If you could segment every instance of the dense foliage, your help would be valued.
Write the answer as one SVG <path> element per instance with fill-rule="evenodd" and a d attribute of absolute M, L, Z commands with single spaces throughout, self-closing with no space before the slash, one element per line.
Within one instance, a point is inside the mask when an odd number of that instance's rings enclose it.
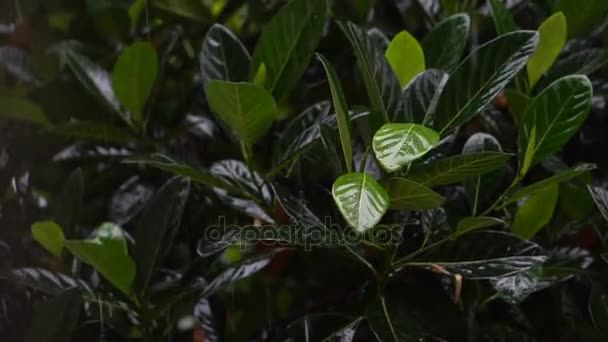
<path fill-rule="evenodd" d="M 608 336 L 608 136 L 608 2 L 604 0 L 271 0 L 14 0 L 0 3 L 0 341 L 376 341 L 605 341 Z"/>

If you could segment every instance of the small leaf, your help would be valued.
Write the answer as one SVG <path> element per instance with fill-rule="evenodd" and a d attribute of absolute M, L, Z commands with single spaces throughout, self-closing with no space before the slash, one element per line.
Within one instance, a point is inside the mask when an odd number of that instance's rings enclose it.
<path fill-rule="evenodd" d="M 246 146 L 250 147 L 262 137 L 270 128 L 277 112 L 277 106 L 273 97 L 263 88 L 247 83 L 236 83 L 217 80 L 213 80 L 207 86 L 205 90 L 210 107 L 217 114 L 219 118 L 229 126 Z"/>
<path fill-rule="evenodd" d="M 481 229 L 501 225 L 499 226 L 504 226 L 505 222 L 497 218 L 492 217 L 478 216 L 472 217 L 466 217 L 460 220 L 457 225 L 456 232 L 457 235 L 460 235 Z"/>
<path fill-rule="evenodd" d="M 436 208 L 441 206 L 444 202 L 445 198 L 423 185 L 404 178 L 393 177 L 388 179 L 384 185 L 388 192 L 390 200 L 390 208 L 397 210 L 407 209 L 412 210 L 419 210 Z"/>
<path fill-rule="evenodd" d="M 512 15 L 502 0 L 488 0 L 488 6 L 498 34 L 505 34 L 517 30 L 518 28 L 516 24 Z"/>
<path fill-rule="evenodd" d="M 479 176 L 504 167 L 506 161 L 512 157 L 511 154 L 499 152 L 483 152 L 476 153 L 457 155 L 434 161 L 428 164 L 420 165 L 414 165 L 410 170 L 408 174 L 408 178 L 430 187 L 461 182 L 472 177 Z"/>
<path fill-rule="evenodd" d="M 548 224 L 553 216 L 559 193 L 557 185 L 553 184 L 538 191 L 527 200 L 518 210 L 515 216 L 511 229 L 513 233 L 525 239 L 530 239 L 543 227 Z"/>
<path fill-rule="evenodd" d="M 37 222 L 33 224 L 31 228 L 34 239 L 38 242 L 45 248 L 54 255 L 60 258 L 64 245 L 65 238 L 62 230 L 60 226 L 55 223 L 51 221 L 45 221 L 43 222 Z"/>
<path fill-rule="evenodd" d="M 80 313 L 82 306 L 82 298 L 80 292 L 76 289 L 72 289 L 66 291 L 38 307 L 34 316 L 28 327 L 24 341 L 27 342 L 68 342 L 72 340 L 72 336 L 78 325 Z"/>
<path fill-rule="evenodd" d="M 95 230 L 89 239 L 83 240 L 65 240 L 65 247 L 77 258 L 83 262 L 92 266 L 108 280 L 114 286 L 128 296 L 131 294 L 131 288 L 135 275 L 135 264 L 132 258 L 128 254 L 126 238 L 121 228 L 110 223 L 104 223 Z"/>
<path fill-rule="evenodd" d="M 392 123 L 383 125 L 375 134 L 373 138 L 373 150 L 377 159 L 387 171 L 393 172 L 419 158 L 428 152 L 439 140 L 439 135 L 433 130 L 417 124 Z"/>
<path fill-rule="evenodd" d="M 244 82 L 248 80 L 249 72 L 249 67 L 251 58 L 247 50 L 240 41 L 227 27 L 216 23 L 211 26 L 205 36 L 199 57 L 200 68 L 203 86 L 204 88 L 213 80 L 219 80 L 237 82 Z"/>
<path fill-rule="evenodd" d="M 593 200 L 604 219 L 608 222 L 608 191 L 602 188 L 595 186 L 588 186 L 589 192 L 591 193 Z"/>
<path fill-rule="evenodd" d="M 387 192 L 370 175 L 363 173 L 349 173 L 338 178 L 334 183 L 332 189 L 332 194 L 335 202 L 346 221 L 358 232 L 361 233 L 373 228 L 381 219 L 388 208 L 389 204 L 389 198 Z"/>
<path fill-rule="evenodd" d="M 352 172 L 352 163 L 353 165 L 352 155 L 350 119 L 348 111 L 348 106 L 346 102 L 340 81 L 336 73 L 334 68 L 329 61 L 324 58 L 321 54 L 317 54 L 318 59 L 321 61 L 326 72 L 329 83 L 333 101 L 334 109 L 336 111 L 336 115 L 340 137 L 341 144 L 344 158 L 348 172 Z"/>
<path fill-rule="evenodd" d="M 436 108 L 434 119 L 434 126 L 443 135 L 471 119 L 489 103 L 493 100 L 498 93 L 509 83 L 526 64 L 536 47 L 538 40 L 538 34 L 533 31 L 516 31 L 498 37 L 482 46 L 469 55 L 456 69 L 448 80 Z"/>
<path fill-rule="evenodd" d="M 471 22 L 469 16 L 464 13 L 459 13 L 446 18 L 437 24 L 425 37 L 421 42 L 424 52 L 426 60 L 426 67 L 439 69 L 450 72 L 457 66 L 461 59 L 468 40 Z"/>
<path fill-rule="evenodd" d="M 395 112 L 392 117 L 392 122 L 406 122 L 425 123 L 429 121 L 439 99 L 444 86 L 448 79 L 448 75 L 442 71 L 431 69 L 417 75 L 407 86 L 403 92 L 402 96 L 403 100 L 404 110 Z"/>
<path fill-rule="evenodd" d="M 532 89 L 536 83 L 551 67 L 557 58 L 566 42 L 567 28 L 566 19 L 560 11 L 547 19 L 539 26 L 539 38 L 538 47 L 528 62 L 527 68 L 529 83 L 529 88 Z"/>
<path fill-rule="evenodd" d="M 394 37 L 386 50 L 385 55 L 399 81 L 401 88 L 405 87 L 410 81 L 414 77 L 425 70 L 425 62 L 424 53 L 419 43 L 411 34 L 406 31 L 402 31 Z"/>
<path fill-rule="evenodd" d="M 313 55 L 316 46 L 322 35 L 327 17 L 328 9 L 326 0 L 295 0 L 289 2 L 280 9 L 264 27 L 254 52 L 249 76 L 254 76 L 261 64 L 265 65 L 266 77 L 265 86 L 280 103 L 290 94 L 292 89 L 306 69 Z"/>
<path fill-rule="evenodd" d="M 143 119 L 143 109 L 152 89 L 158 72 L 158 57 L 155 49 L 149 42 L 136 42 L 124 50 L 119 57 L 114 67 L 112 74 L 112 85 L 117 98 L 131 112 L 132 118 L 135 122 L 141 122 Z"/>
<path fill-rule="evenodd" d="M 580 2 L 569 0 L 557 0 L 554 7 L 554 12 L 563 12 L 568 22 L 568 37 L 571 38 L 584 35 L 588 33 L 597 25 L 604 20 L 608 11 L 608 2 L 601 0 L 588 0 Z"/>
<path fill-rule="evenodd" d="M 530 152 L 533 156 L 532 162 L 536 163 L 547 158 L 560 150 L 579 129 L 585 120 L 590 109 L 593 89 L 590 80 L 585 76 L 573 75 L 562 78 L 543 90 L 530 104 L 522 119 L 519 136 L 520 160 L 523 156 L 522 152 L 527 149 L 533 127 L 536 131 L 535 136 L 534 149 Z"/>
<path fill-rule="evenodd" d="M 25 98 L 15 97 L 0 97 L 0 118 L 5 119 L 12 119 L 24 122 L 35 124 L 42 126 L 47 126 L 50 124 L 42 108 L 38 105 Z"/>

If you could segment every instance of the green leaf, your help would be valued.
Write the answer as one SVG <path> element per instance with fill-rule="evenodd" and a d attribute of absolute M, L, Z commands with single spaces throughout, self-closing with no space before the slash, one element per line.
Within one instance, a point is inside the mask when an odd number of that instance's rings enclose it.
<path fill-rule="evenodd" d="M 530 152 L 533 156 L 532 163 L 541 161 L 559 151 L 578 130 L 585 120 L 590 108 L 593 89 L 590 81 L 586 76 L 572 75 L 560 79 L 545 89 L 533 99 L 522 119 L 519 135 L 520 161 L 524 157 L 523 152 L 527 149 L 533 127 L 536 131 L 535 136 L 534 149 Z"/>
<path fill-rule="evenodd" d="M 518 210 L 515 216 L 511 229 L 513 233 L 525 239 L 530 239 L 543 227 L 548 224 L 553 216 L 554 210 L 558 200 L 559 188 L 555 183 L 534 193 Z"/>
<path fill-rule="evenodd" d="M 588 186 L 589 191 L 599 211 L 606 221 L 608 221 L 608 191 L 602 188 L 595 186 Z"/>
<path fill-rule="evenodd" d="M 437 105 L 434 118 L 434 126 L 443 135 L 449 132 L 472 118 L 496 97 L 495 96 L 510 82 L 525 65 L 536 47 L 538 40 L 538 34 L 533 31 L 517 31 L 500 36 L 483 45 L 466 58 L 456 69 L 447 82 Z"/>
<path fill-rule="evenodd" d="M 58 296 L 39 306 L 28 327 L 24 341 L 27 342 L 67 342 L 72 341 L 72 336 L 78 325 L 79 321 L 80 312 L 82 308 L 82 298 L 80 292 L 76 289 L 71 289 L 64 292 Z"/>
<path fill-rule="evenodd" d="M 208 23 L 212 20 L 212 16 L 208 8 L 199 0 L 154 0 L 150 3 L 155 7 L 159 9 L 173 14 L 182 17 L 201 23 Z"/>
<path fill-rule="evenodd" d="M 130 111 L 132 119 L 136 122 L 141 122 L 143 119 L 143 110 L 155 82 L 158 70 L 158 57 L 155 49 L 149 42 L 136 42 L 128 47 L 120 54 L 112 72 L 112 86 L 119 101 Z"/>
<path fill-rule="evenodd" d="M 83 262 L 92 266 L 108 280 L 113 285 L 128 296 L 131 294 L 131 289 L 135 276 L 135 264 L 132 258 L 128 254 L 126 239 L 125 235 L 121 228 L 111 223 L 104 223 L 95 230 L 89 239 L 83 240 L 65 240 L 65 247 L 77 258 Z"/>
<path fill-rule="evenodd" d="M 581 164 L 569 170 L 560 172 L 550 177 L 537 182 L 522 188 L 507 196 L 507 198 L 499 208 L 502 208 L 525 197 L 533 194 L 550 186 L 560 184 L 558 183 L 564 182 L 577 177 L 596 168 L 596 164 Z"/>
<path fill-rule="evenodd" d="M 424 123 L 430 120 L 431 115 L 434 111 L 444 86 L 448 79 L 448 75 L 442 71 L 431 69 L 417 75 L 408 85 L 404 91 L 402 96 L 403 100 L 403 111 L 397 111 L 392 116 L 392 122 L 407 122 Z"/>
<path fill-rule="evenodd" d="M 513 275 L 541 265 L 547 258 L 543 253 L 541 247 L 531 242 L 523 240 L 516 236 L 507 233 L 494 231 L 478 231 L 463 235 L 456 239 L 450 240 L 437 246 L 429 251 L 418 257 L 416 261 L 407 263 L 406 265 L 428 267 L 438 266 L 451 274 L 458 274 L 467 279 L 488 279 Z"/>
<path fill-rule="evenodd" d="M 468 40 L 471 21 L 469 17 L 466 13 L 459 13 L 446 18 L 437 24 L 425 37 L 421 42 L 424 52 L 426 60 L 426 67 L 439 69 L 450 72 L 457 66 L 461 59 Z"/>
<path fill-rule="evenodd" d="M 529 83 L 529 88 L 532 89 L 537 82 L 551 67 L 559 55 L 566 42 L 567 32 L 567 25 L 565 16 L 560 11 L 547 19 L 539 26 L 539 40 L 537 49 L 529 60 L 527 68 Z"/>
<path fill-rule="evenodd" d="M 590 295 L 588 305 L 588 310 L 592 321 L 595 328 L 605 334 L 605 330 L 608 325 L 608 295 L 603 289 L 603 287 L 597 284 L 593 284 Z"/>
<path fill-rule="evenodd" d="M 386 190 L 369 175 L 364 173 L 349 173 L 338 178 L 334 183 L 332 189 L 332 193 L 335 203 L 348 224 L 352 226 L 357 232 L 362 233 L 376 226 L 387 210 L 389 205 L 389 198 Z"/>
<path fill-rule="evenodd" d="M 424 53 L 419 43 L 411 34 L 406 31 L 402 31 L 393 38 L 388 47 L 385 53 L 387 59 L 399 81 L 401 88 L 405 87 L 410 81 L 414 77 L 425 70 L 425 60 Z"/>
<path fill-rule="evenodd" d="M 47 295 L 59 295 L 67 290 L 76 288 L 85 294 L 93 296 L 93 292 L 87 283 L 83 280 L 66 275 L 62 273 L 50 271 L 46 269 L 26 267 L 27 268 L 13 268 L 10 272 L 10 278 L 12 282 L 19 285 Z"/>
<path fill-rule="evenodd" d="M 564 58 L 560 58 L 547 73 L 545 78 L 538 84 L 543 87 L 550 84 L 556 80 L 568 75 L 577 74 L 590 75 L 598 71 L 608 63 L 608 49 L 591 48 L 574 52 Z"/>
<path fill-rule="evenodd" d="M 348 111 L 348 106 L 346 102 L 340 81 L 331 63 L 320 54 L 316 54 L 325 69 L 329 83 L 333 101 L 334 108 L 336 114 L 342 149 L 347 170 L 351 173 L 353 164 L 352 155 L 351 136 L 350 119 Z"/>
<path fill-rule="evenodd" d="M 373 150 L 377 159 L 384 168 L 389 172 L 393 172 L 419 158 L 428 152 L 439 140 L 439 135 L 433 130 L 417 124 L 390 123 L 382 126 L 375 134 L 373 138 Z"/>
<path fill-rule="evenodd" d="M 265 25 L 254 52 L 249 76 L 254 76 L 261 64 L 265 65 L 266 75 L 266 87 L 279 102 L 283 101 L 290 93 L 294 86 L 305 71 L 312 57 L 316 46 L 322 35 L 328 12 L 327 0 L 293 0 L 284 5 L 274 17 Z"/>
<path fill-rule="evenodd" d="M 385 297 L 381 296 L 370 303 L 367 309 L 367 320 L 378 341 L 386 342 L 391 341 L 397 342 L 415 340 L 411 338 L 417 331 L 412 331 L 410 325 L 410 318 L 407 312 L 391 301 L 387 301 Z"/>
<path fill-rule="evenodd" d="M 479 176 L 496 170 L 505 166 L 506 161 L 512 157 L 511 154 L 499 152 L 483 152 L 479 153 L 475 153 L 458 155 L 434 161 L 424 165 L 414 165 L 408 174 L 408 178 L 430 187 L 461 182 L 472 177 Z"/>
<path fill-rule="evenodd" d="M 43 222 L 38 222 L 34 223 L 31 227 L 32 234 L 35 240 L 41 244 L 45 248 L 54 255 L 61 258 L 61 253 L 63 249 L 65 238 L 64 234 L 60 226 L 58 226 L 55 222 L 49 221 L 45 221 Z"/>
<path fill-rule="evenodd" d="M 44 112 L 41 107 L 25 98 L 15 97 L 0 97 L 0 118 L 7 119 L 13 119 L 19 121 L 30 123 L 42 126 L 47 126 L 50 124 L 46 117 Z"/>
<path fill-rule="evenodd" d="M 53 218 L 56 223 L 65 230 L 65 233 L 70 237 L 75 231 L 75 227 L 80 221 L 81 210 L 84 202 L 84 177 L 81 169 L 78 168 L 71 172 L 61 187 L 60 191 L 53 198 Z"/>
<path fill-rule="evenodd" d="M 179 177 L 174 177 L 164 184 L 148 202 L 139 220 L 134 233 L 135 249 L 134 257 L 137 267 L 136 285 L 141 293 L 145 294 L 152 278 L 163 259 L 171 248 L 174 237 L 179 227 L 182 215 L 190 190 L 190 182 L 186 179 Z"/>
<path fill-rule="evenodd" d="M 608 2 L 601 0 L 588 0 L 579 2 L 570 0 L 559 0 L 555 3 L 554 12 L 563 12 L 568 22 L 568 38 L 571 38 L 584 35 L 588 33 L 597 25 L 604 20 L 608 12 Z"/>
<path fill-rule="evenodd" d="M 511 304 L 519 304 L 531 294 L 543 288 L 544 284 L 540 282 L 542 274 L 542 269 L 538 267 L 516 274 L 512 276 L 493 279 L 492 278 L 491 283 L 500 298 Z"/>
<path fill-rule="evenodd" d="M 500 219 L 492 217 L 478 216 L 472 217 L 466 217 L 462 219 L 458 222 L 456 230 L 456 234 L 459 235 L 465 234 L 473 231 L 481 229 L 501 225 L 499 226 L 504 226 L 505 222 Z"/>
<path fill-rule="evenodd" d="M 510 89 L 506 89 L 504 94 L 507 99 L 510 110 L 513 115 L 514 122 L 517 124 L 521 121 L 531 100 L 531 98 L 517 90 L 512 88 L 508 88 Z"/>
<path fill-rule="evenodd" d="M 236 83 L 217 80 L 212 80 L 205 89 L 210 107 L 217 114 L 219 118 L 229 126 L 246 146 L 250 147 L 262 137 L 270 128 L 277 112 L 277 106 L 273 97 L 265 89 L 255 85 L 247 83 Z"/>
<path fill-rule="evenodd" d="M 203 86 L 205 87 L 213 80 L 219 80 L 237 82 L 244 82 L 248 80 L 249 74 L 249 67 L 251 58 L 247 50 L 238 38 L 226 27 L 217 23 L 212 25 L 205 35 L 199 57 L 200 68 Z"/>
<path fill-rule="evenodd" d="M 389 114 L 400 111 L 401 101 L 401 89 L 399 82 L 382 50 L 375 46 L 370 36 L 358 26 L 350 22 L 345 23 L 340 23 L 340 27 L 345 34 L 352 46 L 357 60 L 358 67 L 364 82 L 370 104 L 371 113 L 370 122 L 373 132 L 389 121 Z"/>
<path fill-rule="evenodd" d="M 390 208 L 397 210 L 407 209 L 412 210 L 420 210 L 436 208 L 441 206 L 444 202 L 445 198 L 423 185 L 404 178 L 393 177 L 388 179 L 384 185 L 388 192 L 390 200 Z"/>
<path fill-rule="evenodd" d="M 121 127 L 105 124 L 100 122 L 79 120 L 56 125 L 49 127 L 46 131 L 53 134 L 87 140 L 97 141 L 105 143 L 111 143 L 121 145 L 126 145 L 136 139 L 128 132 L 128 131 Z"/>
<path fill-rule="evenodd" d="M 511 13 L 509 11 L 502 0 L 489 0 L 488 5 L 498 34 L 505 34 L 517 30 L 518 28 Z"/>

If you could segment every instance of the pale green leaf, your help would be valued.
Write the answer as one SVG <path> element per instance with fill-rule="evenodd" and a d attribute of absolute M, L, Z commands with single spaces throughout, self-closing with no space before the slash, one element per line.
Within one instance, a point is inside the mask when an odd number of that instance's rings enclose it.
<path fill-rule="evenodd" d="M 387 59 L 399 81 L 401 88 L 405 87 L 413 77 L 425 70 L 425 60 L 424 53 L 419 43 L 411 34 L 406 31 L 402 31 L 393 38 L 388 47 L 385 53 Z"/>
<path fill-rule="evenodd" d="M 536 50 L 530 59 L 527 68 L 529 84 L 531 90 L 537 82 L 549 69 L 553 64 L 559 55 L 566 42 L 567 32 L 567 25 L 565 16 L 560 11 L 547 19 L 539 26 L 539 42 Z"/>
<path fill-rule="evenodd" d="M 65 237 L 63 232 L 61 228 L 55 222 L 49 221 L 45 221 L 43 222 L 38 222 L 34 223 L 31 227 L 32 234 L 35 240 L 39 243 L 55 256 L 60 257 L 64 246 Z"/>
<path fill-rule="evenodd" d="M 525 239 L 530 239 L 543 227 L 550 222 L 556 206 L 559 192 L 559 188 L 555 183 L 538 191 L 527 200 L 518 210 L 515 216 L 511 229 L 513 233 Z"/>

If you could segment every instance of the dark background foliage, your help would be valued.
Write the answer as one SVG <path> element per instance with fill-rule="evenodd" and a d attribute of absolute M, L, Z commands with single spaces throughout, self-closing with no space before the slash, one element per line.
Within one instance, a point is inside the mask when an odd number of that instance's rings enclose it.
<path fill-rule="evenodd" d="M 608 8 L 603 0 L 558 1 L 550 0 L 329 0 L 327 18 L 317 27 L 320 37 L 300 48 L 287 70 L 302 68 L 302 74 L 270 91 L 276 101 L 278 115 L 255 143 L 245 147 L 226 119 L 220 121 L 206 99 L 203 42 L 218 23 L 232 31 L 256 62 L 261 32 L 286 2 L 281 0 L 13 0 L 0 3 L 0 341 L 319 341 L 325 338 L 343 341 L 401 340 L 494 341 L 606 341 L 608 330 L 606 243 L 608 208 L 607 182 Z M 375 176 L 383 174 L 369 150 L 373 110 L 353 46 L 341 27 L 348 20 L 369 33 L 380 52 L 396 34 L 406 29 L 426 50 L 451 43 L 449 35 L 435 43 L 423 41 L 439 22 L 460 12 L 471 17 L 462 57 L 514 27 L 535 31 L 557 8 L 562 9 L 568 22 L 568 40 L 551 68 L 533 88 L 526 85 L 525 70 L 514 77 L 507 87 L 431 151 L 419 165 L 459 154 L 470 137 L 482 131 L 495 137 L 504 152 L 518 153 L 517 89 L 536 97 L 556 79 L 573 74 L 588 75 L 593 87 L 591 110 L 580 128 L 556 154 L 532 166 L 519 188 L 585 162 L 597 167 L 558 184 L 559 198 L 542 230 L 525 240 L 508 233 L 522 201 L 511 203 L 492 215 L 508 224 L 450 239 L 461 219 L 472 215 L 471 187 L 474 180 L 485 181 L 475 205 L 487 210 L 519 172 L 517 158 L 508 159 L 497 172 L 432 188 L 446 200 L 441 208 L 388 211 L 382 223 L 396 223 L 404 242 L 398 246 L 378 246 L 367 242 L 348 248 L 272 248 L 259 243 L 240 247 L 218 244 L 205 238 L 205 232 L 222 221 L 236 225 L 280 224 L 295 220 L 311 222 L 327 217 L 343 231 L 349 230 L 332 197 L 332 183 L 346 171 L 326 71 L 314 52 L 324 55 L 335 68 L 352 116 L 352 135 L 353 162 Z M 40 245 L 32 235 L 33 222 L 55 221 L 70 242 L 91 238 L 103 222 L 112 222 L 138 269 L 133 292 L 120 291 L 107 273 L 85 261 L 69 244 L 55 256 Z M 138 120 L 125 102 L 114 107 L 104 91 L 112 92 L 111 75 L 121 54 L 134 42 L 150 42 L 159 66 Z M 249 68 L 238 49 L 223 39 L 226 55 L 245 76 L 230 81 L 252 81 L 259 68 Z M 500 275 L 465 274 L 467 266 L 439 262 L 443 260 L 472 260 Z M 514 252 L 526 254 L 512 275 L 493 262 Z M 121 75 L 124 82 L 136 80 L 149 71 L 140 59 Z M 125 258 L 120 252 L 106 266 L 113 268 Z M 473 75 L 492 61 L 476 60 Z M 465 77 L 458 86 L 463 89 L 474 80 Z M 403 256 L 406 264 L 391 263 Z M 385 86 L 390 80 L 373 78 Z"/>

